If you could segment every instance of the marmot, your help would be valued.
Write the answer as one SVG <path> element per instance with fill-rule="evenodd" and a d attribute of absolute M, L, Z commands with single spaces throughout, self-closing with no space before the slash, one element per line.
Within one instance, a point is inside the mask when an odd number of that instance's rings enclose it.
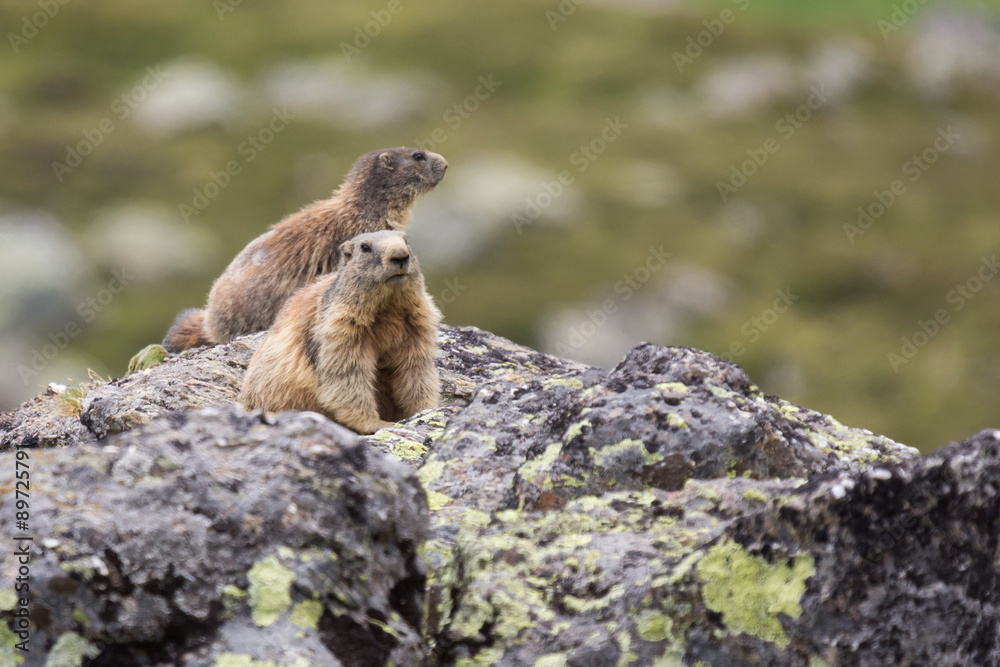
<path fill-rule="evenodd" d="M 441 155 L 420 149 L 402 147 L 368 152 L 356 161 L 343 182 L 330 199 L 317 201 L 286 217 L 245 247 L 212 286 L 205 309 L 188 309 L 180 313 L 166 335 L 162 345 L 172 353 L 199 346 L 226 342 L 236 337 L 269 328 L 284 303 L 296 290 L 336 268 L 340 244 L 361 233 L 406 228 L 412 208 L 418 198 L 432 189 L 444 178 L 448 163 Z"/>
<path fill-rule="evenodd" d="M 442 316 L 425 289 L 423 277 L 402 231 L 384 231 L 359 235 L 342 245 L 342 259 L 336 272 L 321 277 L 289 298 L 249 365 L 238 400 L 248 409 L 317 411 L 360 433 L 371 433 L 437 404 L 441 385 L 434 361 L 437 350 L 437 329 Z"/>

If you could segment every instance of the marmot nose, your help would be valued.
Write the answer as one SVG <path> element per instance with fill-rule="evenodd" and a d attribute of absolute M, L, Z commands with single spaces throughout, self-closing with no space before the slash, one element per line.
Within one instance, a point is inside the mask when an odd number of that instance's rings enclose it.
<path fill-rule="evenodd" d="M 389 258 L 390 263 L 399 269 L 405 269 L 408 265 L 409 259 L 410 257 L 408 253 L 400 253 L 394 255 Z"/>

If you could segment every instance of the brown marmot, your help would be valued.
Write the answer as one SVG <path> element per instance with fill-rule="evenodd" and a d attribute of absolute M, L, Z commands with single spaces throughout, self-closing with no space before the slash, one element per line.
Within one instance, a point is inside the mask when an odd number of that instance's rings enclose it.
<path fill-rule="evenodd" d="M 356 161 L 343 182 L 330 199 L 317 201 L 286 217 L 245 247 L 212 286 L 205 309 L 188 309 L 180 313 L 166 335 L 162 345 L 172 353 L 199 346 L 226 342 L 236 337 L 269 328 L 284 302 L 297 290 L 336 268 L 341 244 L 361 233 L 405 228 L 416 200 L 437 185 L 444 177 L 448 164 L 442 156 L 422 149 L 401 147 L 368 152 Z"/>
<path fill-rule="evenodd" d="M 320 413 L 360 433 L 370 433 L 438 404 L 440 384 L 434 361 L 437 350 L 437 328 L 442 316 L 425 289 L 423 277 L 402 231 L 383 231 L 359 235 L 342 245 L 343 256 L 336 272 L 321 277 L 289 298 L 249 365 L 239 399 L 247 409 L 284 410 L 308 410 Z"/>

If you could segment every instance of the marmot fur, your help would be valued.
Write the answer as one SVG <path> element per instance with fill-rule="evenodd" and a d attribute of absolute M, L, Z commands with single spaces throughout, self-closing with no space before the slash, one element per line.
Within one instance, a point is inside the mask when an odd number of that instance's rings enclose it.
<path fill-rule="evenodd" d="M 269 328 L 284 302 L 297 290 L 336 268 L 340 245 L 358 234 L 406 227 L 413 206 L 418 198 L 435 187 L 444 177 L 448 164 L 441 155 L 416 148 L 401 147 L 371 151 L 358 159 L 331 198 L 315 202 L 286 217 L 245 247 L 212 286 L 205 309 L 188 309 L 180 313 L 166 335 L 162 345 L 172 353 L 199 346 L 223 343 L 236 337 Z"/>
<path fill-rule="evenodd" d="M 343 257 L 336 273 L 326 275 L 300 290 L 288 300 L 249 365 L 238 400 L 248 409 L 317 411 L 359 433 L 371 433 L 437 404 L 441 385 L 434 361 L 437 350 L 437 329 L 442 316 L 427 293 L 416 257 L 412 254 L 402 231 L 385 231 L 359 235 L 342 245 Z"/>

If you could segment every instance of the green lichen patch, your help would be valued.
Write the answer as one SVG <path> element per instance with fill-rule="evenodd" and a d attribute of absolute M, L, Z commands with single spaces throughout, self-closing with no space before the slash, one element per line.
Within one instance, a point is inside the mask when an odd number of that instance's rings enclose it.
<path fill-rule="evenodd" d="M 268 556 L 255 563 L 248 573 L 250 605 L 254 622 L 261 627 L 265 627 L 275 622 L 283 612 L 291 606 L 290 587 L 295 578 L 294 572 L 281 564 L 275 556 Z"/>
<path fill-rule="evenodd" d="M 453 501 L 454 499 L 443 493 L 437 491 L 425 489 L 427 496 L 429 511 L 434 512 L 438 511 Z"/>
<path fill-rule="evenodd" d="M 674 427 L 684 429 L 688 429 L 689 427 L 688 423 L 678 415 L 670 411 L 667 415 L 667 421 L 668 425 Z"/>
<path fill-rule="evenodd" d="M 702 593 L 707 608 L 722 613 L 725 624 L 734 631 L 746 633 L 774 643 L 780 648 L 784 648 L 790 643 L 777 616 L 783 614 L 797 619 L 803 613 L 799 602 L 805 591 L 805 581 L 816 573 L 812 555 L 805 554 L 797 556 L 790 566 L 780 562 L 772 564 L 760 557 L 751 555 L 740 545 L 731 541 L 724 541 L 713 546 L 697 566 L 698 577 L 704 582 Z"/>
<path fill-rule="evenodd" d="M 406 461 L 419 461 L 428 451 L 428 447 L 420 442 L 409 440 L 404 440 L 393 445 L 390 451 L 395 456 L 401 460 Z"/>
<path fill-rule="evenodd" d="M 308 600 L 296 604 L 290 616 L 290 620 L 296 625 L 304 629 L 316 629 L 318 621 L 323 612 L 323 606 L 319 601 L 313 600 Z"/>
<path fill-rule="evenodd" d="M 745 490 L 742 495 L 743 500 L 754 501 L 765 503 L 768 501 L 768 496 L 759 489 L 751 488 Z"/>
<path fill-rule="evenodd" d="M 18 597 L 15 591 L 8 588 L 0 590 L 0 610 L 8 611 L 14 609 L 17 604 Z"/>
<path fill-rule="evenodd" d="M 548 468 L 554 463 L 562 449 L 562 443 L 553 443 L 548 445 L 542 454 L 536 458 L 528 461 L 521 465 L 517 472 L 521 478 L 530 483 L 535 483 L 538 477 L 544 469 Z M 547 486 L 551 486 L 550 482 Z"/>
<path fill-rule="evenodd" d="M 550 389 L 554 387 L 564 387 L 577 390 L 583 389 L 583 382 L 577 378 L 549 378 L 541 380 L 542 387 L 545 389 Z"/>
<path fill-rule="evenodd" d="M 673 622 L 670 617 L 660 612 L 652 610 L 648 610 L 640 614 L 636 619 L 636 629 L 639 637 L 645 641 L 654 642 L 660 642 L 672 638 L 672 632 Z"/>
<path fill-rule="evenodd" d="M 575 438 L 582 434 L 584 428 L 592 426 L 591 422 L 588 420 L 583 420 L 573 424 L 568 428 L 563 440 L 568 443 L 572 441 Z"/>
<path fill-rule="evenodd" d="M 455 667 L 490 667 L 497 664 L 504 654 L 504 649 L 495 647 L 483 650 L 471 657 L 467 657 L 459 658 L 455 663 Z"/>
<path fill-rule="evenodd" d="M 235 612 L 247 597 L 247 592 L 234 585 L 227 585 L 222 588 L 222 601 L 225 609 L 230 612 Z"/>
<path fill-rule="evenodd" d="M 731 390 L 720 387 L 716 385 L 710 384 L 706 384 L 707 389 L 714 395 L 719 398 L 726 399 L 735 397 L 737 394 Z"/>
<path fill-rule="evenodd" d="M 425 462 L 417 472 L 417 477 L 420 482 L 425 488 L 432 482 L 440 478 L 444 470 L 445 462 L 439 460 Z"/>
<path fill-rule="evenodd" d="M 100 649 L 81 636 L 73 632 L 67 632 L 60 636 L 50 651 L 44 667 L 81 667 L 86 659 L 95 658 L 100 653 Z"/>
<path fill-rule="evenodd" d="M 20 638 L 11 630 L 7 622 L 2 622 L 0 625 L 0 665 L 6 666 L 24 663 L 24 658 L 22 654 L 14 649 Z"/>

